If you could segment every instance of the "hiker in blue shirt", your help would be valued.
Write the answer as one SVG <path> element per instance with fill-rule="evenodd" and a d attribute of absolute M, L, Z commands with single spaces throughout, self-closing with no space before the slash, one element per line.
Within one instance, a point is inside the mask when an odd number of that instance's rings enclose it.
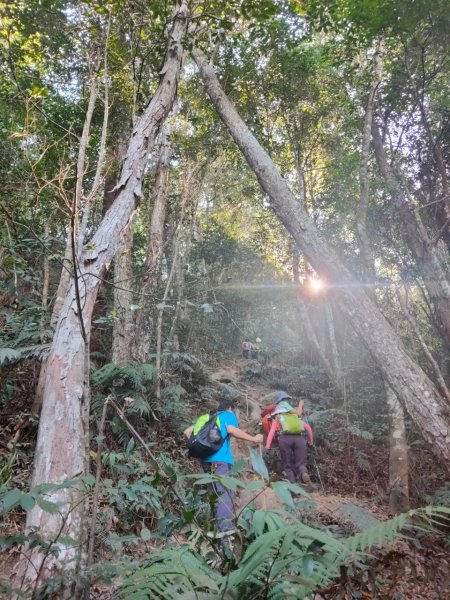
<path fill-rule="evenodd" d="M 221 433 L 225 441 L 219 450 L 207 458 L 203 459 L 201 462 L 204 472 L 220 476 L 224 476 L 228 475 L 234 462 L 231 446 L 231 436 L 245 441 L 262 444 L 263 438 L 262 433 L 253 436 L 240 429 L 237 419 L 234 413 L 234 403 L 228 400 L 221 402 L 218 408 L 217 416 L 219 421 Z M 233 525 L 233 493 L 229 490 L 225 489 L 220 483 L 213 483 L 213 489 L 218 496 L 218 500 L 216 508 L 216 519 L 218 531 L 225 535 L 234 532 Z M 185 437 L 189 439 L 195 426 L 191 425 L 184 432 Z"/>

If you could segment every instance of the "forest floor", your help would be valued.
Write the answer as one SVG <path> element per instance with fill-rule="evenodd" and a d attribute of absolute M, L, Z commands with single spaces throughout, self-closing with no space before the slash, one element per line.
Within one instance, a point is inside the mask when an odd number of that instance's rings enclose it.
<path fill-rule="evenodd" d="M 309 451 L 309 470 L 314 486 L 307 499 L 301 502 L 301 513 L 309 524 L 319 523 L 347 535 L 360 531 L 392 516 L 386 497 L 388 456 L 387 449 L 359 441 L 362 450 L 371 457 L 370 466 L 367 470 L 356 468 L 354 452 L 334 448 L 329 444 L 321 450 L 320 461 L 315 458 L 315 450 Z M 336 582 L 310 600 L 333 599 L 348 600 L 359 599 L 382 600 L 450 600 L 450 543 L 439 536 L 431 535 L 414 540 L 397 542 L 382 550 L 374 552 L 369 576 L 365 575 L 358 584 L 358 576 L 351 580 Z M 247 381 L 241 375 L 246 364 L 245 360 L 231 359 L 210 372 L 214 381 L 235 387 L 240 393 L 239 407 L 237 411 L 240 427 L 252 432 L 260 419 L 261 408 L 272 402 L 274 390 L 257 381 Z M 254 501 L 258 508 L 269 509 L 281 508 L 281 504 L 272 490 L 268 489 Z M 248 457 L 248 444 L 234 441 L 235 458 Z M 241 498 L 242 504 L 248 502 L 249 498 Z"/>
<path fill-rule="evenodd" d="M 386 493 L 388 456 L 387 448 L 366 440 L 352 439 L 351 444 L 344 440 L 340 444 L 321 441 L 317 448 L 309 452 L 309 470 L 315 489 L 306 497 L 297 501 L 300 516 L 308 525 L 324 527 L 334 534 L 347 536 L 392 517 Z M 369 568 L 354 573 L 352 578 L 335 582 L 308 600 L 450 600 L 450 540 L 436 535 L 427 535 L 415 540 L 403 540 L 373 551 Z M 245 370 L 249 363 L 241 359 L 230 359 L 209 370 L 210 379 L 216 384 L 229 386 L 239 392 L 237 416 L 241 427 L 253 433 L 257 432 L 260 421 L 261 408 L 270 403 L 274 390 L 264 378 L 247 379 Z M 92 588 L 91 600 L 117 600 L 120 596 L 118 586 L 110 587 L 101 584 Z M 10 552 L 0 552 L 0 581 L 9 579 L 17 558 Z M 258 508 L 269 509 L 282 508 L 272 489 L 268 489 L 254 501 Z M 179 441 L 161 432 L 161 440 L 165 440 L 165 450 L 177 456 L 177 460 L 186 460 L 181 452 Z M 233 441 L 234 458 L 247 458 L 249 447 L 247 443 Z M 425 453 L 421 457 L 421 471 L 437 471 L 432 457 Z M 19 515 L 11 524 L 14 534 L 20 531 L 22 519 Z M 148 549 L 136 548 L 134 558 L 144 558 Z M 237 501 L 242 505 L 250 500 L 242 495 Z M 420 477 L 420 470 L 413 465 L 412 482 L 416 473 Z M 360 455 L 370 457 L 370 461 L 357 460 Z M 197 465 L 193 462 L 186 467 L 194 471 Z M 0 421 L 0 426 L 5 428 L 8 423 Z M 252 477 L 250 473 L 243 477 Z"/>

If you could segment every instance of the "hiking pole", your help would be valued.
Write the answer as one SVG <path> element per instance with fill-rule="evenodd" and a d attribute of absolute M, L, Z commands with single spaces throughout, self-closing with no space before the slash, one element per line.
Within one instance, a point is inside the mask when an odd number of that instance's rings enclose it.
<path fill-rule="evenodd" d="M 325 493 L 325 489 L 323 483 L 318 466 L 315 456 L 316 450 L 316 445 L 312 446 L 312 458 L 314 465 L 322 490 L 323 493 Z M 308 425 L 309 417 L 309 411 L 305 408 L 307 407 L 303 406 L 304 420 Z"/>
<path fill-rule="evenodd" d="M 325 493 L 325 489 L 323 483 L 318 466 L 315 456 L 316 450 L 314 445 L 312 449 L 313 451 L 312 456 L 314 465 L 317 473 L 318 477 L 322 490 L 323 493 Z"/>

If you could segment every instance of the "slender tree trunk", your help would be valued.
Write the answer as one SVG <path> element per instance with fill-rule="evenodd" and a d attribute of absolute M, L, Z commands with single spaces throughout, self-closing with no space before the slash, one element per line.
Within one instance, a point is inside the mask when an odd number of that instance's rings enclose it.
<path fill-rule="evenodd" d="M 154 204 L 151 219 L 147 255 L 147 265 L 145 278 L 141 287 L 141 302 L 142 308 L 137 312 L 135 326 L 133 344 L 133 357 L 136 361 L 146 363 L 151 352 L 151 343 L 154 326 L 156 295 L 159 283 L 161 270 L 161 262 L 165 238 L 164 231 L 167 209 L 167 200 L 169 188 L 170 150 L 168 139 L 170 131 L 166 121 L 160 135 L 159 154 L 156 171 L 154 190 Z"/>
<path fill-rule="evenodd" d="M 112 357 L 111 359 L 113 363 L 125 363 L 131 358 L 130 353 L 131 344 L 134 338 L 133 313 L 131 306 L 133 302 L 133 294 L 132 289 L 134 284 L 132 256 L 133 246 L 133 225 L 131 222 L 128 227 L 123 231 L 121 247 L 114 261 L 114 309 L 115 317 L 113 330 L 112 351 Z"/>
<path fill-rule="evenodd" d="M 398 513 L 403 512 L 409 509 L 409 485 L 408 481 L 409 471 L 408 448 L 406 441 L 406 434 L 404 410 L 398 399 L 396 394 L 388 384 L 385 384 L 385 390 L 389 413 L 390 426 L 389 431 L 389 501 L 390 507 L 393 513 Z"/>
<path fill-rule="evenodd" d="M 360 195 L 356 218 L 356 230 L 359 242 L 359 246 L 364 279 L 367 283 L 374 284 L 376 275 L 372 252 L 371 242 L 367 234 L 367 215 L 369 204 L 369 178 L 368 174 L 371 131 L 376 94 L 381 78 L 381 58 L 377 51 L 375 58 L 375 68 L 374 77 L 370 89 L 365 114 L 361 147 L 360 170 L 359 174 L 360 190 Z"/>
<path fill-rule="evenodd" d="M 182 198 L 181 215 L 177 226 L 177 230 L 172 247 L 172 263 L 167 280 L 163 297 L 158 312 L 156 327 L 156 367 L 157 375 L 156 396 L 159 400 L 161 396 L 162 368 L 161 354 L 162 350 L 162 330 L 164 314 L 164 310 L 171 288 L 173 279 L 177 271 L 180 259 L 180 253 L 184 229 L 184 220 L 188 203 L 191 198 L 191 191 L 190 186 L 192 179 L 192 169 L 188 166 L 184 184 Z"/>
<path fill-rule="evenodd" d="M 338 389 L 341 393 L 343 398 L 345 398 L 345 388 L 344 377 L 337 344 L 335 330 L 333 311 L 329 301 L 325 299 L 324 304 L 325 317 L 326 321 L 332 367 L 335 374 L 335 379 L 338 384 Z"/>
<path fill-rule="evenodd" d="M 193 48 L 192 53 L 206 89 L 219 114 L 256 176 L 261 186 L 269 198 L 273 209 L 295 240 L 299 248 L 316 271 L 328 281 L 334 299 L 349 318 L 354 328 L 365 342 L 388 382 L 446 469 L 450 472 L 450 409 L 427 376 L 407 354 L 398 336 L 378 309 L 365 293 L 321 236 L 311 220 L 295 197 L 267 153 L 260 145 L 243 121 L 222 90 L 213 68 L 199 49 Z"/>
<path fill-rule="evenodd" d="M 388 162 L 378 127 L 374 122 L 372 129 L 372 140 L 378 165 L 383 177 L 391 192 L 392 201 L 402 220 L 402 227 L 406 241 L 419 267 L 425 285 L 438 317 L 443 339 L 450 345 L 450 284 L 448 280 L 448 274 L 441 263 L 436 246 L 430 239 L 418 212 L 413 208 L 403 192 L 401 186 Z"/>
<path fill-rule="evenodd" d="M 55 327 L 66 295 L 73 272 L 73 254 L 78 255 L 78 246 L 73 250 L 72 239 L 78 240 L 79 230 L 79 210 L 82 197 L 87 145 L 88 145 L 92 118 L 98 94 L 98 84 L 93 80 L 90 87 L 90 94 L 81 137 L 80 142 L 77 161 L 75 191 L 70 228 L 67 238 L 62 270 L 52 314 L 51 321 L 52 327 Z"/>
<path fill-rule="evenodd" d="M 71 281 L 60 313 L 47 365 L 43 394 L 44 400 L 41 415 L 32 482 L 33 486 L 50 482 L 57 483 L 86 473 L 86 442 L 89 431 L 89 391 L 86 387 L 86 365 L 92 313 L 100 283 L 119 248 L 121 234 L 129 224 L 141 195 L 143 177 L 149 154 L 161 126 L 173 105 L 180 73 L 183 51 L 181 43 L 186 32 L 188 17 L 187 5 L 184 0 L 175 12 L 160 83 L 153 98 L 133 129 L 117 189 L 116 199 L 106 214 L 93 238 L 80 254 L 79 270 Z M 27 529 L 37 529 L 44 539 L 53 541 L 56 554 L 47 555 L 42 549 L 25 550 L 19 563 L 18 582 L 24 581 L 23 590 L 27 593 L 42 581 L 46 581 L 60 574 L 82 567 L 87 542 L 83 536 L 85 515 L 85 497 L 82 486 L 78 485 L 51 493 L 51 500 L 61 503 L 60 511 L 54 515 L 36 507 L 27 514 Z M 75 547 L 58 541 L 60 533 L 77 541 Z M 67 587 L 54 598 L 75 598 L 73 591 Z"/>
<path fill-rule="evenodd" d="M 397 287 L 397 297 L 401 308 L 404 315 L 421 346 L 423 351 L 434 371 L 436 379 L 443 394 L 450 404 L 450 392 L 447 386 L 442 372 L 438 364 L 428 346 L 415 319 L 408 309 L 408 302 L 406 289 L 404 295 Z"/>
<path fill-rule="evenodd" d="M 362 141 L 362 147 L 360 163 L 360 197 L 357 213 L 356 228 L 361 254 L 362 268 L 365 281 L 373 285 L 366 289 L 369 296 L 376 304 L 375 282 L 376 274 L 372 245 L 367 234 L 367 213 L 370 199 L 369 188 L 369 153 L 375 101 L 377 88 L 381 80 L 381 59 L 378 52 L 376 56 L 374 78 L 369 93 L 365 114 Z M 384 376 L 383 381 L 390 422 L 389 433 L 389 494 L 391 510 L 396 513 L 409 509 L 409 489 L 408 446 L 406 437 L 405 414 L 403 407 Z"/>
<path fill-rule="evenodd" d="M 44 230 L 45 242 L 46 245 L 44 253 L 43 270 L 43 275 L 42 296 L 41 303 L 43 311 L 47 311 L 48 305 L 49 288 L 50 278 L 50 265 L 48 251 L 47 247 L 50 234 L 50 225 L 48 221 L 46 221 Z"/>

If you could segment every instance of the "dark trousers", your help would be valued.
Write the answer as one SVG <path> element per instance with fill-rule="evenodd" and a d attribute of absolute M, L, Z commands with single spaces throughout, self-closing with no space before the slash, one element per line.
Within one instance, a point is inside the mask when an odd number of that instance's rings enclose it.
<path fill-rule="evenodd" d="M 302 473 L 307 472 L 307 468 L 306 464 L 307 456 L 306 437 L 302 435 L 297 435 L 281 434 L 279 437 L 279 449 L 284 471 L 289 482 L 295 483 Z"/>
<path fill-rule="evenodd" d="M 218 498 L 216 508 L 216 520 L 218 530 L 222 532 L 227 531 L 233 528 L 233 493 L 229 490 L 225 489 L 220 483 L 213 483 L 212 485 L 213 491 L 217 494 Z M 224 476 L 228 475 L 232 465 L 224 462 L 202 462 L 202 467 L 204 472 L 220 476 Z"/>

